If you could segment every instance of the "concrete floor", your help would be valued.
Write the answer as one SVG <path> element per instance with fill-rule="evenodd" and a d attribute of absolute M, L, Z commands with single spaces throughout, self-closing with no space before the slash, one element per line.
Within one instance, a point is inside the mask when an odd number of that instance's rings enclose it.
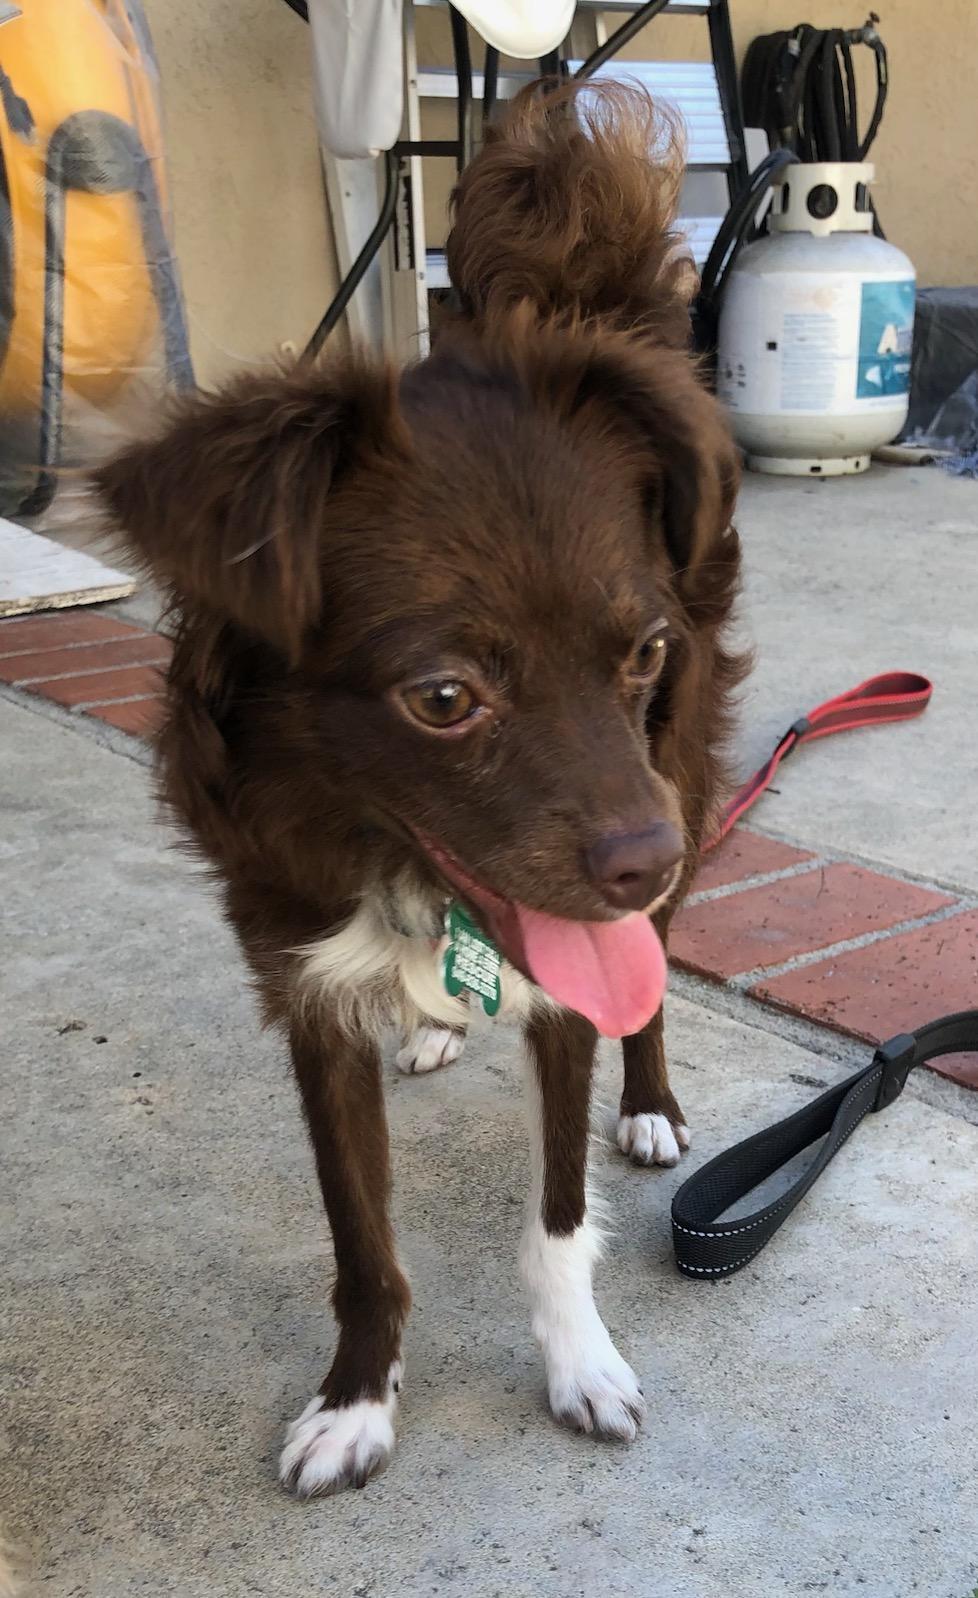
<path fill-rule="evenodd" d="M 234 1598 L 319 1593 L 335 1598 L 574 1598 L 585 1594 L 755 1598 L 823 1592 L 874 1598 L 970 1598 L 978 1581 L 974 1437 L 978 1398 L 978 1136 L 974 1095 L 927 1079 L 863 1128 L 774 1244 L 733 1281 L 710 1287 L 681 1280 L 671 1263 L 667 1207 L 682 1172 L 636 1172 L 596 1141 L 596 1171 L 615 1226 L 598 1291 L 608 1323 L 651 1397 L 649 1426 L 630 1450 L 564 1434 L 549 1421 L 514 1264 L 526 1175 L 515 1039 L 502 1029 L 477 1038 L 460 1065 L 431 1079 L 389 1079 L 400 1241 L 415 1292 L 399 1450 L 389 1471 L 360 1494 L 298 1506 L 274 1485 L 279 1432 L 320 1381 L 331 1344 L 328 1241 L 280 1044 L 258 1032 L 252 1002 L 208 888 L 158 828 L 143 765 L 60 713 L 12 697 L 0 703 L 4 946 L 3 1163 L 0 1185 L 5 1284 L 0 1296 L 0 1510 L 50 1598 Z M 825 742 L 797 757 L 760 824 L 804 842 L 833 844 L 899 868 L 975 885 L 972 621 L 976 611 L 976 488 L 929 473 L 893 470 L 835 485 L 749 482 L 740 518 L 750 570 L 748 616 L 761 644 L 741 751 L 746 768 L 801 709 L 863 676 L 898 664 L 933 674 L 939 695 L 920 724 Z M 724 1001 L 686 981 L 668 1004 L 673 1078 L 693 1126 L 695 1163 L 804 1100 L 848 1068 L 846 1043 L 752 1007 L 724 1014 Z M 618 1071 L 610 1050 L 600 1077 L 603 1100 L 614 1102 Z"/>
<path fill-rule="evenodd" d="M 743 702 L 742 768 L 745 774 L 765 759 L 777 737 L 800 713 L 871 676 L 894 668 L 919 672 L 935 681 L 934 699 L 923 719 L 899 728 L 883 727 L 823 741 L 798 755 L 765 803 L 761 827 L 817 847 L 841 848 L 876 862 L 971 890 L 978 888 L 978 843 L 974 798 L 978 788 L 978 485 L 929 468 L 874 467 L 864 477 L 810 482 L 751 476 L 746 481 L 737 517 L 746 555 L 745 630 L 757 645 L 757 665 Z"/>

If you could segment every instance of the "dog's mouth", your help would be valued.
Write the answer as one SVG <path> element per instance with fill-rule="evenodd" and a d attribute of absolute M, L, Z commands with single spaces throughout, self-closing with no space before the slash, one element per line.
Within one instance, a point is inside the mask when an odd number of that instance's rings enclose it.
<path fill-rule="evenodd" d="M 573 921 L 547 914 L 506 898 L 477 881 L 447 849 L 422 835 L 416 835 L 428 858 L 491 935 L 506 959 L 558 1003 L 588 1018 L 601 1034 L 615 1039 L 641 1031 L 660 1008 L 666 984 L 666 962 L 662 945 L 648 917 L 639 911 L 608 922 Z"/>

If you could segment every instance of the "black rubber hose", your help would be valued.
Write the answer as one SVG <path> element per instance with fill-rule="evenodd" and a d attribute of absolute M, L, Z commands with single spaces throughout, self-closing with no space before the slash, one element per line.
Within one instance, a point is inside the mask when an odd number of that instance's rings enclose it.
<path fill-rule="evenodd" d="M 757 210 L 766 192 L 775 184 L 786 167 L 797 163 L 798 157 L 791 151 L 777 149 L 770 152 L 751 174 L 747 187 L 736 200 L 721 224 L 701 274 L 699 296 L 706 303 L 719 303 L 725 279 L 748 236 Z"/>
<path fill-rule="evenodd" d="M 871 34 L 864 34 L 865 42 L 873 49 L 876 60 L 877 95 L 873 113 L 866 134 L 858 152 L 860 161 L 865 158 L 878 132 L 888 93 L 888 59 L 885 45 L 873 28 Z"/>
<path fill-rule="evenodd" d="M 780 31 L 756 38 L 747 50 L 740 78 L 746 122 L 765 128 L 770 142 L 792 150 L 804 162 L 865 160 L 878 132 L 888 92 L 888 66 L 886 49 L 876 30 L 877 16 L 872 12 L 863 28 L 821 30 L 804 23 L 790 32 Z M 860 138 L 853 45 L 866 44 L 874 53 L 876 68 L 876 99 L 865 134 Z M 874 230 L 884 236 L 873 208 Z"/>
<path fill-rule="evenodd" d="M 782 32 L 753 39 L 747 48 L 741 71 L 741 93 L 746 124 L 763 128 L 767 135 L 770 148 L 785 142 L 782 136 L 784 117 L 782 108 L 783 86 L 783 75 L 779 68 L 779 50 L 775 42 L 780 41 L 781 51 L 787 46 L 788 34 Z"/>
<path fill-rule="evenodd" d="M 852 51 L 848 40 L 843 35 L 842 50 L 842 59 L 845 76 L 845 87 L 844 94 L 845 104 L 851 114 L 847 117 L 846 130 L 846 147 L 845 160 L 854 162 L 861 159 L 857 128 L 855 124 L 855 110 L 857 103 L 857 93 Z"/>
<path fill-rule="evenodd" d="M 839 43 L 837 30 L 826 30 L 822 37 L 817 55 L 817 65 L 813 76 L 818 122 L 818 143 L 825 152 L 824 159 L 835 162 L 843 161 L 842 137 L 845 126 L 845 110 L 837 104 L 836 51 Z"/>
<path fill-rule="evenodd" d="M 819 31 L 805 24 L 798 32 L 801 47 L 797 63 L 790 78 L 785 99 L 785 125 L 789 135 L 787 142 L 804 162 L 817 160 L 813 142 L 815 113 L 814 98 L 814 74 L 819 45 Z"/>

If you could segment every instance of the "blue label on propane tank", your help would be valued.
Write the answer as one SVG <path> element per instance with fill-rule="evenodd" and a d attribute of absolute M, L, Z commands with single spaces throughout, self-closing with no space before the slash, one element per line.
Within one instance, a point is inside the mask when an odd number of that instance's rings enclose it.
<path fill-rule="evenodd" d="M 915 295 L 915 285 L 913 279 L 898 281 L 871 281 L 862 283 L 858 365 L 856 398 L 867 399 L 905 394 L 909 391 Z"/>

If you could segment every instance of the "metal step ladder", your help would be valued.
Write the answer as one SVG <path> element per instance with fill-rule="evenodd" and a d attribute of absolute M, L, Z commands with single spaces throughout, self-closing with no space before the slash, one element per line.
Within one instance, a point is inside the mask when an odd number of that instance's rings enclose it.
<path fill-rule="evenodd" d="M 680 110 L 688 136 L 688 169 L 680 200 L 680 224 L 698 266 L 706 259 L 730 200 L 746 184 L 748 166 L 727 0 L 580 0 L 565 46 L 537 68 L 499 71 L 495 52 L 486 53 L 486 73 L 472 70 L 465 24 L 444 0 L 404 0 L 404 136 L 388 159 L 385 199 L 394 207 L 390 238 L 360 288 L 350 331 L 382 345 L 396 359 L 420 358 L 428 352 L 432 296 L 450 289 L 444 250 L 426 248 L 423 166 L 430 158 L 452 158 L 460 168 L 478 142 L 483 107 L 512 96 L 542 71 L 573 77 L 598 53 L 595 75 L 639 80 L 658 99 Z M 377 214 L 377 174 L 363 174 L 365 163 L 343 162 L 325 155 L 327 190 L 334 221 L 340 269 L 346 275 Z M 700 62 L 614 60 L 614 50 L 652 21 L 672 15 L 699 16 L 708 26 L 712 59 Z M 415 10 L 437 8 L 450 15 L 456 61 L 455 69 L 419 64 Z M 436 141 L 422 138 L 422 115 L 425 102 L 453 101 L 457 112 L 456 140 Z M 605 14 L 619 13 L 623 21 L 609 33 Z"/>

